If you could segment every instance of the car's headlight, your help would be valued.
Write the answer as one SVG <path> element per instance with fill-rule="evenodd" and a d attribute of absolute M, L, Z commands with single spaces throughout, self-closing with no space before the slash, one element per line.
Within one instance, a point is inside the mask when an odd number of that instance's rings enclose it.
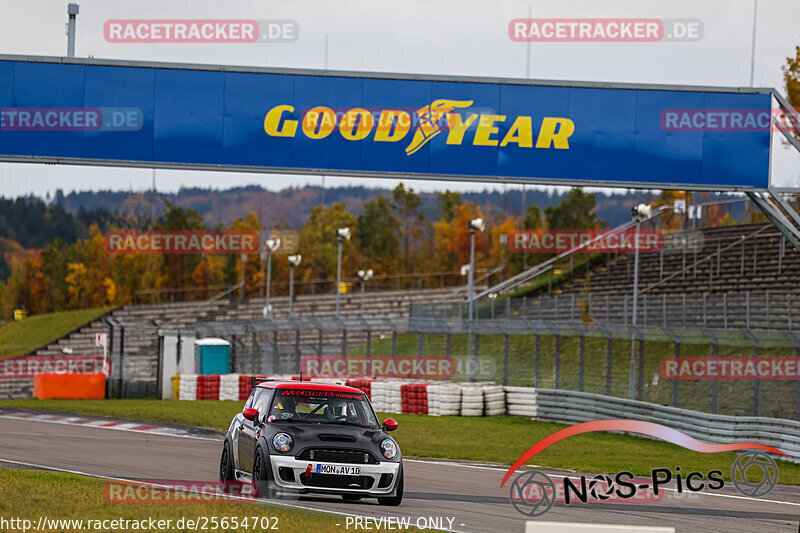
<path fill-rule="evenodd" d="M 396 457 L 398 452 L 398 448 L 396 444 L 393 440 L 387 438 L 382 441 L 380 447 L 383 455 L 388 459 L 392 459 Z"/>
<path fill-rule="evenodd" d="M 293 439 L 289 434 L 285 433 L 278 433 L 273 437 L 272 442 L 275 449 L 280 452 L 283 453 L 289 452 L 293 446 Z"/>

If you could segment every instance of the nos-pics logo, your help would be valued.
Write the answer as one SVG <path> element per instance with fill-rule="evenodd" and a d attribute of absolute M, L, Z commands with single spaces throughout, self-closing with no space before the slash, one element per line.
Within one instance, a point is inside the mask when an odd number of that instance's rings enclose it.
<path fill-rule="evenodd" d="M 697 492 L 704 490 L 721 490 L 725 485 L 722 470 L 684 472 L 678 465 L 673 468 L 653 468 L 650 477 L 634 477 L 633 473 L 625 471 L 612 475 L 582 476 L 575 478 L 565 477 L 556 481 L 543 472 L 533 470 L 520 473 L 509 485 L 509 501 L 517 511 L 529 517 L 541 516 L 552 508 L 557 502 L 567 504 L 605 502 L 623 503 L 630 502 L 659 502 L 663 497 L 663 486 L 674 481 L 677 494 Z M 619 431 L 650 436 L 699 452 L 712 453 L 746 450 L 735 461 L 731 470 L 731 479 L 735 488 L 744 496 L 757 498 L 765 496 L 774 489 L 778 480 L 778 468 L 774 460 L 765 451 L 785 456 L 781 451 L 767 445 L 752 443 L 711 444 L 702 442 L 671 428 L 655 423 L 630 420 L 604 420 L 577 424 L 554 433 L 539 441 L 517 460 L 502 479 L 501 487 L 507 482 L 514 472 L 541 451 L 561 440 L 577 434 L 601 431 Z"/>

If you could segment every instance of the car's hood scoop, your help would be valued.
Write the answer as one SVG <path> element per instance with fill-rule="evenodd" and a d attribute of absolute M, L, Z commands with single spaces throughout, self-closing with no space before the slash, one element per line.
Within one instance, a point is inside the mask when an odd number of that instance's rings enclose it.
<path fill-rule="evenodd" d="M 318 433 L 318 438 L 323 441 L 332 442 L 356 442 L 356 437 L 352 435 L 347 434 L 335 433 Z"/>

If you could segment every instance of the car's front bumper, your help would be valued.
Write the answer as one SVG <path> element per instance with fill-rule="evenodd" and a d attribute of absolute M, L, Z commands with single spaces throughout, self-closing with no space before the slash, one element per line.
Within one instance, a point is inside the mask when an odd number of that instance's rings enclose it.
<path fill-rule="evenodd" d="M 335 463 L 336 466 L 357 467 L 361 470 L 358 476 L 337 475 L 335 480 L 329 475 L 315 473 L 319 464 L 329 465 L 334 463 L 305 460 L 299 460 L 292 456 L 271 455 L 270 460 L 273 479 L 277 489 L 284 489 L 293 491 L 338 494 L 354 494 L 374 496 L 392 496 L 396 488 L 401 462 L 382 462 L 375 464 L 361 464 Z M 312 476 L 303 476 L 307 471 L 310 464 Z M 291 470 L 292 475 L 288 476 L 287 469 Z"/>

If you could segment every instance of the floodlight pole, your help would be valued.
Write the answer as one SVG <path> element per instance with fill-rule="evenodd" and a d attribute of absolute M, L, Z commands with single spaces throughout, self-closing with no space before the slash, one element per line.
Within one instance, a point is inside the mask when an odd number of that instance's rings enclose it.
<path fill-rule="evenodd" d="M 268 317 L 271 313 L 270 306 L 271 280 L 271 260 L 272 252 L 271 248 L 267 245 L 267 274 L 266 289 L 265 304 L 266 314 Z"/>
<path fill-rule="evenodd" d="M 467 381 L 472 382 L 472 376 L 469 363 L 472 351 L 472 331 L 473 309 L 474 260 L 475 252 L 475 237 L 476 229 L 470 226 L 471 245 L 470 252 L 470 263 L 468 275 L 468 341 L 467 358 L 466 362 L 467 366 Z"/>
<path fill-rule="evenodd" d="M 341 282 L 341 271 L 342 249 L 342 242 L 343 238 L 337 234 L 338 251 L 337 256 L 337 272 L 336 295 L 336 302 L 335 315 L 338 319 L 340 312 L 340 304 Z"/>
<path fill-rule="evenodd" d="M 241 277 L 242 281 L 242 285 L 240 289 L 240 298 L 243 299 L 245 298 L 246 274 L 246 265 L 247 255 L 243 253 L 240 255 L 241 263 L 241 269 L 242 275 Z"/>
<path fill-rule="evenodd" d="M 79 12 L 79 5 L 71 2 L 68 6 L 68 12 L 67 35 L 68 39 L 67 50 L 67 57 L 75 57 L 75 52 L 76 22 L 76 18 Z"/>
<path fill-rule="evenodd" d="M 362 277 L 361 282 L 361 293 L 360 312 L 362 319 L 364 315 L 364 311 L 365 287 L 365 281 Z"/>
<path fill-rule="evenodd" d="M 259 255 L 260 257 L 260 261 L 261 267 L 260 271 L 262 274 L 262 280 L 260 285 L 259 296 L 264 298 L 265 292 L 265 281 L 263 277 L 265 263 L 267 255 L 266 251 L 262 250 Z"/>
<path fill-rule="evenodd" d="M 290 285 L 289 298 L 289 311 L 288 313 L 291 318 L 293 310 L 293 276 L 294 264 L 290 262 L 289 267 L 290 272 L 289 281 Z"/>
<path fill-rule="evenodd" d="M 633 399 L 634 395 L 634 385 L 636 368 L 635 353 L 636 328 L 637 320 L 638 283 L 639 277 L 639 256 L 638 243 L 640 220 L 637 215 L 635 227 L 634 248 L 635 257 L 634 260 L 634 271 L 632 313 L 632 326 L 631 349 L 630 364 L 629 385 L 629 389 L 628 393 L 629 399 Z"/>

